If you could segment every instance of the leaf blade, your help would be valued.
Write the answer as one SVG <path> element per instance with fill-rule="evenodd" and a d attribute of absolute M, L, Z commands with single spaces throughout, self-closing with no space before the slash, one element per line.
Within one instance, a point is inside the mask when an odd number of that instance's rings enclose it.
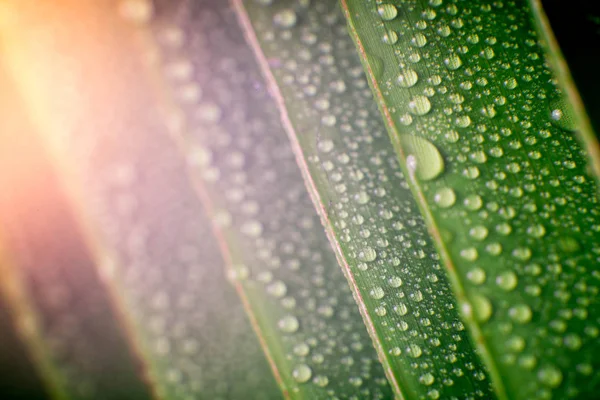
<path fill-rule="evenodd" d="M 435 182 L 411 180 L 411 185 L 432 232 L 448 233 L 446 238 L 434 235 L 457 294 L 464 291 L 468 300 L 462 307 L 463 317 L 476 340 L 482 333 L 482 355 L 492 374 L 497 393 L 502 397 L 539 398 L 555 393 L 561 396 L 584 396 L 591 388 L 580 383 L 588 381 L 572 371 L 578 360 L 568 352 L 579 350 L 579 345 L 568 350 L 560 346 L 561 333 L 542 334 L 536 327 L 557 324 L 551 318 L 565 314 L 560 304 L 570 304 L 565 296 L 557 304 L 552 301 L 552 293 L 560 297 L 562 279 L 582 282 L 596 279 L 582 271 L 541 270 L 545 256 L 568 263 L 582 263 L 593 270 L 597 239 L 595 217 L 578 217 L 578 211 L 560 211 L 568 215 L 561 225 L 549 216 L 568 202 L 595 215 L 597 206 L 596 187 L 585 171 L 586 154 L 570 134 L 552 125 L 542 109 L 527 104 L 536 95 L 558 97 L 557 90 L 544 77 L 552 75 L 540 59 L 533 35 L 533 23 L 526 5 L 473 3 L 472 7 L 460 7 L 456 4 L 437 9 L 441 2 L 433 2 L 429 7 L 420 2 L 389 2 L 384 5 L 351 0 L 342 2 L 348 10 L 346 15 L 354 26 L 353 35 L 368 66 L 370 82 L 388 126 L 388 131 L 405 171 L 415 173 L 414 157 L 403 148 L 400 135 L 413 134 L 437 144 L 454 167 Z M 409 90 L 392 82 L 411 55 L 426 62 L 417 65 L 420 77 L 445 83 L 441 92 L 430 91 L 427 110 L 411 110 L 416 123 L 402 125 L 404 112 L 416 103 L 419 86 Z M 377 39 L 396 30 L 405 37 L 397 45 L 404 52 L 376 43 Z M 556 188 L 557 176 L 569 186 L 577 186 L 582 198 L 573 198 Z M 401 22 L 412 18 L 419 22 L 415 28 L 425 27 L 427 47 L 421 50 L 422 39 L 410 25 L 400 26 Z M 568 337 L 585 337 L 585 323 L 569 325 Z M 499 105 L 485 104 L 486 95 L 499 100 L 510 109 L 500 112 Z M 552 195 L 557 199 L 556 206 L 536 212 Z M 459 212 L 454 204 L 461 197 L 470 213 Z M 542 139 L 557 137 L 550 148 L 531 133 L 536 132 Z M 500 335 L 502 320 L 506 321 L 506 332 L 514 335 L 507 340 Z M 531 50 L 512 45 L 516 37 L 529 45 Z M 443 106 L 453 102 L 462 106 L 450 110 L 444 116 Z M 551 160 L 552 170 L 531 163 L 545 163 L 544 156 Z M 594 319 L 598 310 L 593 307 L 582 312 Z M 514 176 L 537 181 L 522 186 Z M 472 212 L 481 208 L 485 200 L 488 210 L 478 215 Z M 445 40 L 452 32 L 450 25 L 462 34 Z M 393 18 L 387 18 L 386 7 L 397 11 Z M 501 138 L 498 132 L 509 138 L 515 130 L 519 140 Z M 382 66 L 378 67 L 379 75 L 372 67 L 378 57 Z M 489 47 L 498 42 L 511 51 Z M 545 277 L 539 281 L 531 275 L 533 270 Z M 496 287 L 486 279 L 486 274 L 493 274 Z M 592 340 L 587 343 L 589 353 L 596 349 Z M 581 225 L 588 227 L 588 233 L 580 234 Z M 536 186 L 545 187 L 540 198 Z M 441 131 L 446 133 L 446 143 L 442 144 Z M 467 222 L 469 231 L 457 227 Z M 480 44 L 480 36 L 486 36 L 486 43 Z M 471 89 L 480 97 L 468 96 Z M 481 107 L 481 114 L 474 113 L 475 107 Z M 505 156 L 508 161 L 492 161 Z M 541 300 L 542 287 L 547 298 Z M 482 24 L 484 12 L 488 22 Z M 471 17 L 462 19 L 460 12 Z M 521 150 L 525 144 L 532 150 Z M 471 133 L 475 127 L 481 134 Z M 485 87 L 485 92 L 474 84 Z"/>
<path fill-rule="evenodd" d="M 438 295 L 446 300 L 444 277 L 435 276 L 435 254 L 431 254 L 432 259 L 421 261 L 432 248 L 426 242 L 426 231 L 415 210 L 411 195 L 401 177 L 371 99 L 365 92 L 366 84 L 361 76 L 359 60 L 353 56 L 340 11 L 334 3 L 305 4 L 296 6 L 290 2 L 280 2 L 276 5 L 245 5 L 238 0 L 235 4 L 249 41 L 261 63 L 274 97 L 278 100 L 284 122 L 310 193 L 340 262 L 352 287 L 372 337 L 396 394 L 400 398 L 418 398 L 422 396 L 444 396 L 483 393 L 488 396 L 484 373 L 478 366 L 467 338 L 460 334 L 460 321 L 453 321 L 452 298 L 449 302 L 448 320 L 458 324 L 445 327 L 451 332 L 440 332 L 440 321 L 419 321 L 419 317 L 428 312 L 419 305 L 424 295 L 434 310 L 430 315 L 443 315 L 430 298 L 434 287 Z M 431 356 L 435 345 L 422 339 L 428 335 L 455 344 L 465 339 L 460 346 L 460 356 L 474 361 L 472 372 L 449 376 L 443 359 Z M 415 252 L 388 249 L 387 239 L 393 240 L 394 235 L 381 235 L 386 239 L 378 245 L 376 238 L 361 237 L 359 229 L 344 229 L 352 217 L 360 220 L 356 225 L 365 227 L 364 232 L 403 230 L 402 223 L 410 222 L 414 241 L 423 241 Z M 317 57 L 312 51 L 321 40 L 324 62 L 312 71 L 308 62 Z M 411 308 L 392 296 L 404 296 L 402 280 L 414 299 L 406 300 Z M 425 331 L 422 336 L 413 338 L 401 332 L 416 326 Z M 417 272 L 421 267 L 431 273 L 431 282 L 420 287 L 420 282 L 426 277 Z M 340 130 L 340 125 L 352 126 L 350 114 L 364 120 L 364 124 Z M 377 182 L 378 190 L 360 185 L 362 178 Z M 427 367 L 423 370 L 411 368 L 411 358 L 418 359 Z M 444 388 L 440 383 L 445 379 L 458 379 L 461 383 Z M 357 155 L 359 146 L 363 153 L 374 157 L 373 164 Z M 316 82 L 332 91 L 331 97 L 316 87 Z M 403 219 L 393 214 L 406 211 L 412 218 Z M 351 79 L 343 72 L 329 66 L 341 65 L 350 75 Z M 454 353 L 449 350 L 446 361 L 453 359 Z M 339 112 L 341 100 L 347 114 Z M 408 264 L 412 269 L 398 267 L 403 263 Z M 358 131 L 375 132 L 361 136 Z M 399 260 L 388 259 L 389 252 Z M 398 357 L 405 351 L 409 357 Z M 397 316 L 390 316 L 393 307 Z M 454 341 L 450 333 L 457 335 Z"/>

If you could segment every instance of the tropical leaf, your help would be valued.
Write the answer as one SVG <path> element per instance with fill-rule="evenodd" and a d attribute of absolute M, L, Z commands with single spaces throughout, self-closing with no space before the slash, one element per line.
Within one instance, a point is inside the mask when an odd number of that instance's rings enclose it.
<path fill-rule="evenodd" d="M 528 3 L 475 1 L 465 4 L 438 1 L 400 1 L 378 2 L 347 0 L 342 3 L 393 144 L 434 239 L 459 302 L 463 317 L 489 370 L 498 397 L 511 399 L 588 398 L 597 392 L 598 319 L 600 310 L 594 299 L 598 294 L 599 212 L 595 180 L 587 174 L 586 151 L 573 136 L 579 125 L 566 126 L 549 115 L 558 103 L 569 104 L 554 83 L 554 77 L 545 60 Z M 435 177 L 429 174 L 432 165 L 439 165 L 439 153 L 444 162 Z M 410 147 L 416 139 L 424 145 Z"/>
<path fill-rule="evenodd" d="M 485 374 L 459 318 L 456 303 L 416 205 L 399 168 L 364 77 L 359 59 L 352 48 L 341 11 L 336 2 L 297 3 L 293 1 L 280 1 L 271 5 L 235 2 L 236 10 L 262 64 L 273 94 L 282 107 L 282 115 L 314 201 L 349 282 L 396 395 L 400 398 L 493 397 Z"/>

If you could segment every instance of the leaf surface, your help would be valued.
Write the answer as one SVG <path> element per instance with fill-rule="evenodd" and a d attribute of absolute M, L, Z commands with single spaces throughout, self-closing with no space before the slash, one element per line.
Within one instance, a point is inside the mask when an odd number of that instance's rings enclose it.
<path fill-rule="evenodd" d="M 270 85 L 270 90 L 281 108 L 282 117 L 309 189 L 352 290 L 397 398 L 413 399 L 460 398 L 493 398 L 488 379 L 459 318 L 456 303 L 411 193 L 401 172 L 363 74 L 359 58 L 354 51 L 341 10 L 335 2 L 310 2 L 280 1 L 275 3 L 255 1 L 238 2 L 235 7 Z"/>
<path fill-rule="evenodd" d="M 465 322 L 489 371 L 498 397 L 511 399 L 588 398 L 597 392 L 598 321 L 600 310 L 595 299 L 598 293 L 599 211 L 595 180 L 588 174 L 587 153 L 575 138 L 572 127 L 563 126 L 550 115 L 555 103 L 569 104 L 554 83 L 555 79 L 547 64 L 527 2 L 383 1 L 343 0 L 343 7 L 393 144 L 434 239 L 457 298 Z M 428 171 L 434 148 L 444 159 L 444 169 L 428 180 L 419 176 L 422 170 Z M 429 144 L 416 148 L 405 145 L 416 140 Z"/>

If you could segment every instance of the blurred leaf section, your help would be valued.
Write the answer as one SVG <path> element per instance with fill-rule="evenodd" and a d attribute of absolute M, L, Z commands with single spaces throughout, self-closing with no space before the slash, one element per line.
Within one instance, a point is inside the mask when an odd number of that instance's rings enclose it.
<path fill-rule="evenodd" d="M 343 0 L 343 6 L 395 149 L 432 233 L 458 299 L 463 318 L 477 344 L 499 397 L 512 399 L 593 398 L 600 385 L 598 359 L 600 306 L 595 299 L 599 293 L 600 215 L 595 181 L 588 173 L 587 154 L 573 134 L 577 127 L 568 122 L 568 104 L 547 64 L 527 2 L 449 1 L 385 1 Z"/>
<path fill-rule="evenodd" d="M 188 160 L 190 177 L 207 205 L 230 267 L 231 276 L 246 302 L 255 321 L 265 350 L 271 360 L 285 397 L 303 399 L 342 398 L 389 399 L 392 394 L 348 286 L 340 270 L 306 190 L 276 108 L 266 89 L 257 64 L 228 3 L 216 1 L 156 1 L 153 18 L 147 23 L 161 60 L 156 78 L 164 87 L 163 108 L 175 139 Z"/>
<path fill-rule="evenodd" d="M 2 370 L 8 369 L 1 377 L 0 392 L 8 398 L 21 399 L 45 398 L 38 379 L 46 385 L 46 393 L 57 399 L 117 399 L 130 396 L 137 399 L 150 399 L 148 390 L 140 379 L 138 363 L 128 349 L 124 334 L 110 308 L 110 302 L 96 272 L 91 254 L 82 239 L 81 232 L 56 175 L 55 170 L 28 120 L 29 116 L 4 69 L 0 69 L 0 183 L 0 221 L 2 226 L 0 256 L 2 327 Z M 9 346 L 11 337 L 13 341 L 22 341 L 22 346 Z M 17 368 L 28 363 L 32 366 L 27 370 Z M 18 348 L 28 352 L 20 354 Z"/>
<path fill-rule="evenodd" d="M 18 251 L 31 258 L 26 271 L 45 297 L 39 302 L 47 307 L 68 307 L 62 314 L 43 309 L 42 317 L 64 334 L 56 347 L 76 342 L 79 351 L 66 360 L 64 366 L 93 368 L 104 385 L 93 391 L 95 398 L 144 398 L 132 383 L 125 383 L 124 373 L 111 373 L 109 366 L 126 371 L 132 364 L 122 360 L 126 352 L 111 342 L 100 327 L 111 315 L 86 308 L 97 299 L 86 279 L 95 266 L 128 335 L 129 344 L 145 364 L 144 378 L 154 398 L 171 399 L 203 398 L 208 399 L 244 398 L 271 399 L 281 396 L 237 296 L 226 279 L 216 240 L 210 235 L 210 223 L 186 176 L 186 165 L 173 141 L 166 134 L 161 115 L 153 100 L 150 82 L 144 76 L 146 55 L 134 43 L 140 32 L 121 16 L 141 11 L 129 3 L 109 2 L 103 5 L 73 1 L 53 2 L 8 2 L 9 11 L 19 9 L 14 20 L 3 19 L 2 34 L 6 61 L 26 101 L 28 113 L 35 125 L 37 136 L 24 138 L 27 147 L 45 145 L 68 193 L 68 203 L 60 202 L 60 213 L 35 218 L 54 197 L 46 174 L 20 184 L 33 186 L 25 197 L 11 199 L 20 212 L 11 212 L 12 225 L 40 230 L 37 252 Z M 87 381 L 74 374 L 67 377 L 70 385 L 88 385 Z M 64 273 L 53 275 L 52 262 L 58 264 Z M 91 320 L 92 331 L 75 328 Z M 125 392 L 112 395 L 122 381 Z M 48 169 L 45 165 L 35 169 L 42 172 Z"/>
<path fill-rule="evenodd" d="M 488 379 L 458 315 L 456 302 L 420 214 L 401 172 L 370 91 L 340 9 L 335 1 L 312 2 L 294 1 L 254 1 L 234 3 L 249 39 L 262 62 L 274 95 L 281 103 L 281 111 L 310 191 L 353 291 L 397 397 L 407 399 L 493 398 Z"/>

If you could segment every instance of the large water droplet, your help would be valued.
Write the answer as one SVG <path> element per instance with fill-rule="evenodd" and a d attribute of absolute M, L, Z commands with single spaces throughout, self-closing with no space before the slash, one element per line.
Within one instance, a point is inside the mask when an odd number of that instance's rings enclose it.
<path fill-rule="evenodd" d="M 540 382 L 547 386 L 553 388 L 557 387 L 561 384 L 563 377 L 562 372 L 556 367 L 552 365 L 545 365 L 539 369 L 537 375 Z"/>
<path fill-rule="evenodd" d="M 444 170 L 444 161 L 439 151 L 435 145 L 426 139 L 412 135 L 400 135 L 400 142 L 407 156 L 413 156 L 415 175 L 422 180 L 430 180 L 435 178 L 441 174 Z"/>
<path fill-rule="evenodd" d="M 306 382 L 310 379 L 312 375 L 312 371 L 310 367 L 308 365 L 304 364 L 299 364 L 293 369 L 292 374 L 294 378 L 297 382 L 302 383 Z"/>
<path fill-rule="evenodd" d="M 397 7 L 392 4 L 381 4 L 377 9 L 378 12 L 381 17 L 384 21 L 388 21 L 393 19 L 397 17 L 398 12 Z"/>

